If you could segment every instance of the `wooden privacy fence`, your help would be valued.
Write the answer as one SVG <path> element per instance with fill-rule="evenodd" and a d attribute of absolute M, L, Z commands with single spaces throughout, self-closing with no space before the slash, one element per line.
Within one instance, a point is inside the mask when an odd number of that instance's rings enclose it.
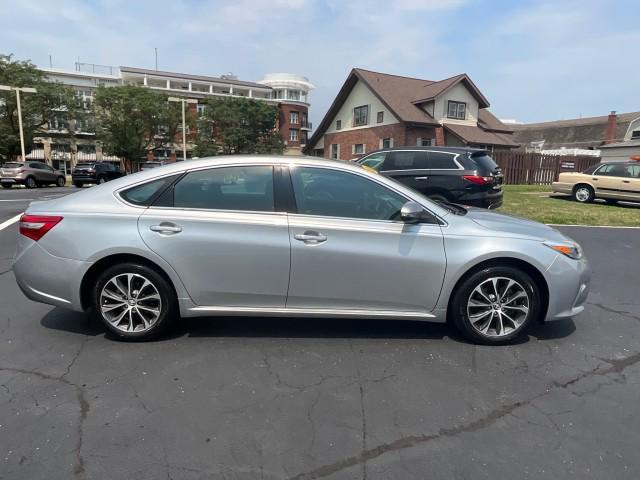
<path fill-rule="evenodd" d="M 493 151 L 492 156 L 498 165 L 502 168 L 504 176 L 504 183 L 511 184 L 548 185 L 557 180 L 559 173 L 567 171 L 581 171 L 600 162 L 600 157 L 590 156 L 575 156 L 545 155 L 538 153 L 529 153 L 513 151 Z"/>

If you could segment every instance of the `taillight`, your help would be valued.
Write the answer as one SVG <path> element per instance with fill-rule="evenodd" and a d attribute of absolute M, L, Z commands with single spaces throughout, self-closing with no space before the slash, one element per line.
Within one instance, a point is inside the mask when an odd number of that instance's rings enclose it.
<path fill-rule="evenodd" d="M 35 241 L 40 239 L 50 230 L 64 218 L 62 216 L 32 215 L 23 214 L 20 220 L 19 230 L 21 234 Z"/>
<path fill-rule="evenodd" d="M 481 185 L 485 185 L 494 183 L 494 177 L 486 176 L 470 175 L 466 175 L 462 177 L 468 181 L 475 184 Z"/>

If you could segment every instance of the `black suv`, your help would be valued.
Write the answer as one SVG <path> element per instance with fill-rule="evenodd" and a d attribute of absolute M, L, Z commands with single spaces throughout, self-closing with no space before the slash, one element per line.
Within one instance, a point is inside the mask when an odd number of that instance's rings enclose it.
<path fill-rule="evenodd" d="M 434 200 L 458 203 L 491 209 L 499 207 L 503 201 L 503 193 L 502 189 L 503 175 L 501 170 L 486 150 L 454 147 L 403 147 L 375 151 L 361 158 L 357 162 L 366 167 L 374 169 L 381 174 L 392 178 L 424 194 Z"/>
<path fill-rule="evenodd" d="M 74 185 L 79 188 L 86 184 L 101 184 L 119 177 L 123 176 L 122 172 L 112 164 L 108 162 L 96 162 L 92 163 L 78 163 L 72 172 L 72 181 Z"/>

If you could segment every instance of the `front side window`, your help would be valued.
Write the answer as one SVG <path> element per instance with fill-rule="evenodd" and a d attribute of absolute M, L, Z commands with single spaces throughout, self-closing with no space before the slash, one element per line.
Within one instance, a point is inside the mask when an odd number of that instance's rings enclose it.
<path fill-rule="evenodd" d="M 262 211 L 270 212 L 274 210 L 273 168 L 269 166 L 245 166 L 241 167 L 224 167 L 190 172 L 174 186 L 174 206 L 178 208 L 191 208 L 221 210 Z"/>
<path fill-rule="evenodd" d="M 355 107 L 354 110 L 354 117 L 353 126 L 362 126 L 368 124 L 368 118 L 369 108 L 367 104 L 363 106 Z"/>
<path fill-rule="evenodd" d="M 385 160 L 386 153 L 382 152 L 383 153 L 376 153 L 368 156 L 359 162 L 362 166 L 373 169 L 377 171 Z"/>
<path fill-rule="evenodd" d="M 401 195 L 374 181 L 353 173 L 328 169 L 309 167 L 298 167 L 291 170 L 292 178 L 298 213 L 310 215 L 375 220 L 400 220 L 400 211 L 407 199 Z"/>
<path fill-rule="evenodd" d="M 413 150 L 415 151 L 393 151 L 388 156 L 388 160 L 385 164 L 384 170 L 399 170 L 422 169 L 429 168 L 427 165 L 427 151 Z"/>
<path fill-rule="evenodd" d="M 597 170 L 596 175 L 607 176 L 621 177 L 625 176 L 625 166 L 618 164 L 604 164 L 601 168 Z"/>
<path fill-rule="evenodd" d="M 447 116 L 450 118 L 464 120 L 466 117 L 466 103 L 462 102 L 452 101 L 448 101 L 448 112 Z"/>

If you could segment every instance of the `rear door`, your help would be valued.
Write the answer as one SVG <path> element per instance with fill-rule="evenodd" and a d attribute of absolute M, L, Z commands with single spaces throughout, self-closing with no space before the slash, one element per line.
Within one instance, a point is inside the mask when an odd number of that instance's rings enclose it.
<path fill-rule="evenodd" d="M 428 186 L 431 182 L 430 175 L 428 168 L 428 155 L 427 151 L 421 150 L 395 150 L 387 153 L 386 157 L 379 171 L 384 175 L 392 178 L 415 190 L 425 193 L 428 191 Z"/>
<path fill-rule="evenodd" d="M 607 198 L 616 198 L 624 196 L 623 187 L 623 180 L 626 174 L 626 170 L 625 165 L 621 164 L 612 163 L 610 164 L 605 164 L 596 170 L 591 178 L 595 189 L 596 196 Z"/>
<path fill-rule="evenodd" d="M 636 201 L 640 201 L 640 163 L 638 164 L 631 164 L 626 166 L 625 176 L 622 180 L 622 187 L 624 195 L 628 195 L 630 200 Z"/>
<path fill-rule="evenodd" d="M 192 299 L 198 306 L 266 308 L 284 307 L 289 279 L 290 247 L 286 213 L 274 210 L 274 166 L 264 165 L 224 166 L 190 171 L 140 217 L 138 226 L 140 235 L 149 248 L 165 259 L 179 275 Z"/>

